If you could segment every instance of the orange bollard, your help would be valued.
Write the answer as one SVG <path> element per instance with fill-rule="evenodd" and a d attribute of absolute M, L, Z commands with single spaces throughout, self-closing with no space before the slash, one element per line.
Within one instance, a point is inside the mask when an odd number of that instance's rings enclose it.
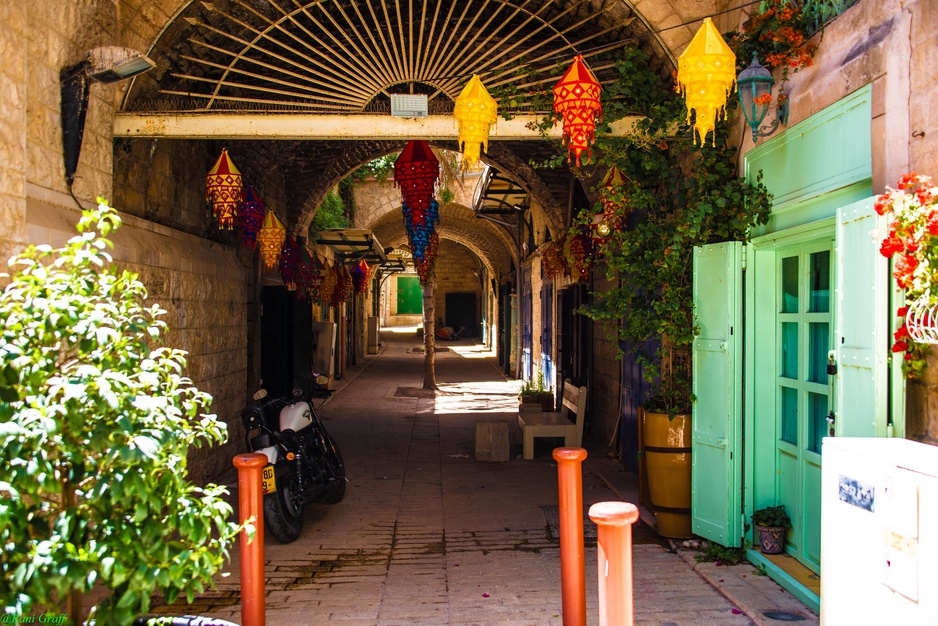
<path fill-rule="evenodd" d="M 265 591 L 264 546 L 262 497 L 262 468 L 269 462 L 264 454 L 251 453 L 236 455 L 233 462 L 238 471 L 239 507 L 239 517 L 242 524 L 252 519 L 255 530 L 253 539 L 249 539 L 246 529 L 241 532 L 240 543 L 241 590 L 242 602 L 242 626 L 265 626 Z"/>
<path fill-rule="evenodd" d="M 623 502 L 599 502 L 589 508 L 589 518 L 598 525 L 598 540 L 597 544 L 600 626 L 632 626 L 634 622 L 632 574 L 632 540 L 631 525 L 640 518 L 638 509 L 634 504 Z"/>
<path fill-rule="evenodd" d="M 586 613 L 585 569 L 582 486 L 582 463 L 588 455 L 584 448 L 558 448 L 553 451 L 553 457 L 558 463 L 559 520 L 560 524 L 562 605 L 563 626 L 586 626 L 587 620 Z"/>

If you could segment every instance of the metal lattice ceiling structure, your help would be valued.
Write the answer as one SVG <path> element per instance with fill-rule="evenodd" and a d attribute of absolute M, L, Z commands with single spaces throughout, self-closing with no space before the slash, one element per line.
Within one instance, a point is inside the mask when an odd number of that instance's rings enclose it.
<path fill-rule="evenodd" d="M 123 113 L 276 115 L 285 112 L 320 115 L 390 114 L 390 93 L 427 94 L 430 115 L 451 113 L 454 99 L 472 74 L 479 74 L 489 90 L 517 113 L 542 113 L 550 108 L 550 90 L 578 52 L 584 56 L 602 84 L 614 80 L 616 52 L 628 44 L 644 50 L 657 73 L 669 81 L 674 58 L 629 2 L 621 0 L 242 0 L 184 1 L 155 37 L 147 51 L 157 68 L 136 78 L 124 95 Z M 365 161 L 401 148 L 402 139 L 254 141 L 241 136 L 237 142 L 226 141 L 246 176 L 276 170 L 288 182 L 284 219 L 301 235 L 326 192 Z M 561 149 L 555 142 L 506 140 L 491 143 L 485 158 L 535 199 L 555 226 L 562 223 L 571 183 L 570 171 L 542 169 L 530 164 L 546 161 Z M 683 20 L 669 5 L 654 6 L 658 19 Z M 495 266 L 504 265 L 509 251 L 483 251 Z M 401 232 L 383 233 L 385 238 L 404 235 L 399 215 L 388 223 Z M 439 147 L 456 148 L 454 140 L 434 142 Z"/>
<path fill-rule="evenodd" d="M 124 110 L 299 110 L 317 113 L 383 112 L 389 109 L 389 93 L 424 93 L 429 96 L 431 112 L 446 112 L 472 74 L 479 74 L 490 91 L 514 94 L 518 108 L 531 108 L 533 94 L 548 92 L 576 53 L 582 54 L 602 82 L 612 81 L 613 53 L 627 44 L 644 48 L 663 74 L 670 74 L 670 59 L 622 0 L 559 2 L 552 0 L 468 0 L 464 2 L 405 0 L 218 0 L 192 3 L 166 28 L 150 53 L 159 70 L 135 85 L 128 94 Z"/>

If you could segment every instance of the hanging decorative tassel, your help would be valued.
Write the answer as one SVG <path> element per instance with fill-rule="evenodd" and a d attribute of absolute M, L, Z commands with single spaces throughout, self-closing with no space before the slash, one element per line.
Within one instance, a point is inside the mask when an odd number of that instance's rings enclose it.
<path fill-rule="evenodd" d="M 206 199 L 212 206 L 213 216 L 217 218 L 219 229 L 233 229 L 238 207 L 242 200 L 242 175 L 228 156 L 227 149 L 223 149 L 221 154 L 215 164 L 206 177 Z"/>

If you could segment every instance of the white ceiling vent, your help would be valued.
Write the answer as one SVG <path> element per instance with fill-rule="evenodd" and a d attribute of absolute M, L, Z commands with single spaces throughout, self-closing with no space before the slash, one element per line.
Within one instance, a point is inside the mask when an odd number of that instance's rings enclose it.
<path fill-rule="evenodd" d="M 399 94 L 390 94 L 391 104 L 391 114 L 396 117 L 415 118 L 422 118 L 428 116 L 428 95 Z"/>

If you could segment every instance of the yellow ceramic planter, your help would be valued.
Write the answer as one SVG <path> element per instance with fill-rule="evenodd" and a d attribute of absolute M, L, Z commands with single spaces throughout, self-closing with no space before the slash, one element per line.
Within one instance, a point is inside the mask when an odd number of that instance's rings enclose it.
<path fill-rule="evenodd" d="M 658 534 L 671 538 L 688 538 L 693 536 L 691 525 L 691 414 L 679 414 L 669 420 L 668 414 L 653 413 L 645 411 L 643 426 L 643 448 L 652 508 L 655 513 Z"/>

